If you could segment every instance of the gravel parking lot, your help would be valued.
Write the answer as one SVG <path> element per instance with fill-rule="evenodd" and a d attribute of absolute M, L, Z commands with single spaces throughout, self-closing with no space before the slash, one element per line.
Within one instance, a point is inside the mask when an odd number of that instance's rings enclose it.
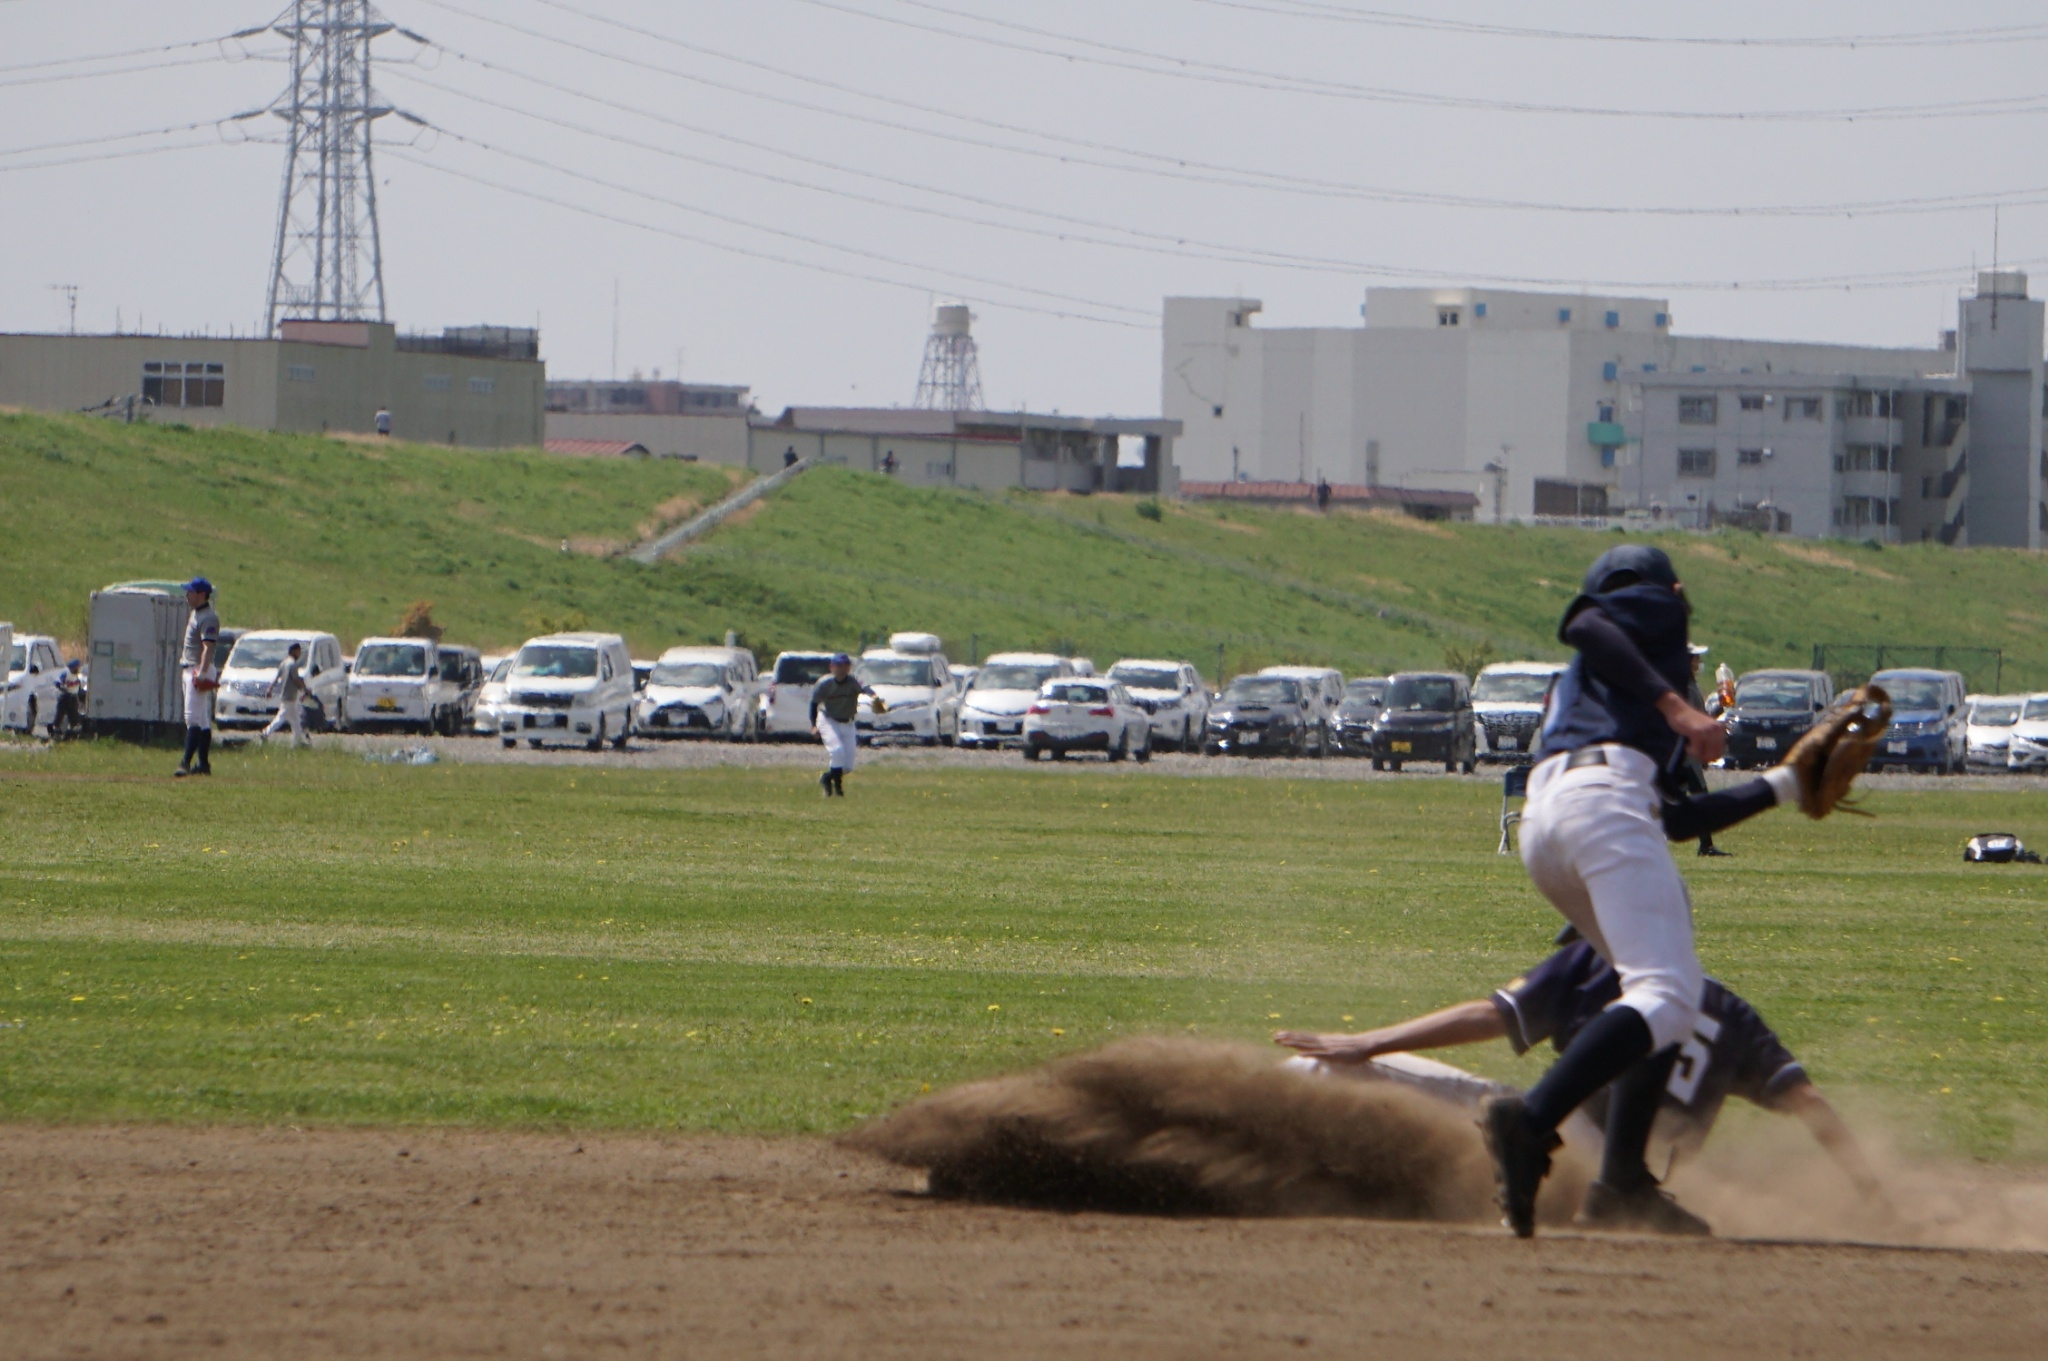
<path fill-rule="evenodd" d="M 1183 777 L 1248 777 L 1374 781 L 1448 779 L 1498 786 L 1506 766 L 1481 766 L 1474 775 L 1446 775 L 1441 769 L 1423 768 L 1396 773 L 1372 771 L 1370 761 L 1346 757 L 1316 759 L 1209 757 L 1176 753 L 1155 755 L 1148 764 L 1128 762 L 1113 767 L 1100 755 L 1078 755 L 1061 762 L 1029 762 L 1017 751 L 991 752 L 895 745 L 861 749 L 860 768 L 1027 769 L 1054 776 L 1063 771 L 1112 769 L 1134 777 L 1146 774 Z M 822 769 L 821 749 L 814 743 L 737 744 L 709 741 L 650 741 L 636 738 L 624 752 L 553 748 L 536 751 L 524 746 L 508 749 L 492 739 L 334 735 L 315 740 L 371 755 L 429 748 L 441 760 L 473 764 L 555 765 L 668 770 L 735 766 Z M 1868 774 L 1858 779 L 1860 789 L 2008 790 L 2032 781 L 2015 775 L 1938 776 L 1915 774 Z M 1717 787 L 1753 777 L 1750 772 L 1709 771 L 1709 782 Z M 230 737 L 224 745 L 235 746 L 248 739 Z"/>

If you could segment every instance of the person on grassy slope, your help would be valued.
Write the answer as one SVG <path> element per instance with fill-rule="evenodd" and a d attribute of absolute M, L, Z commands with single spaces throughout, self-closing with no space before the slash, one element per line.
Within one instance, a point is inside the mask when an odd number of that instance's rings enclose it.
<path fill-rule="evenodd" d="M 1282 1031 L 1273 1038 L 1301 1056 L 1289 1062 L 1318 1073 L 1404 1082 L 1467 1106 L 1511 1090 L 1444 1065 L 1377 1062 L 1383 1057 L 1506 1038 L 1519 1056 L 1548 1038 L 1559 1053 L 1622 995 L 1621 980 L 1613 967 L 1567 926 L 1557 951 L 1539 966 L 1485 997 L 1382 1028 L 1355 1034 Z M 1678 1048 L 1678 1057 L 1651 1113 L 1656 1138 L 1673 1159 L 1694 1153 L 1704 1142 L 1729 1095 L 1800 1120 L 1868 1201 L 1883 1206 L 1883 1191 L 1852 1132 L 1756 1009 L 1718 981 L 1707 978 L 1691 1035 Z M 1600 1147 L 1602 1184 L 1631 1185 L 1650 1175 L 1646 1149 L 1631 1138 L 1607 1140 L 1598 1133 L 1610 1116 L 1606 1090 L 1595 1094 L 1568 1124 Z"/>
<path fill-rule="evenodd" d="M 181 778 L 193 775 L 211 776 L 210 757 L 214 701 L 218 683 L 217 653 L 220 628 L 219 617 L 212 604 L 213 586 L 205 577 L 197 577 L 185 584 L 185 593 L 190 610 L 181 653 L 184 715 L 186 730 L 184 754 L 174 776 Z"/>
<path fill-rule="evenodd" d="M 841 652 L 832 657 L 829 672 L 814 685 L 809 704 L 809 713 L 812 731 L 824 744 L 829 766 L 818 782 L 827 797 L 844 796 L 843 776 L 854 767 L 857 744 L 856 720 L 860 695 L 865 694 L 873 698 L 879 712 L 882 702 L 873 689 L 852 675 L 852 663 L 848 654 Z"/>

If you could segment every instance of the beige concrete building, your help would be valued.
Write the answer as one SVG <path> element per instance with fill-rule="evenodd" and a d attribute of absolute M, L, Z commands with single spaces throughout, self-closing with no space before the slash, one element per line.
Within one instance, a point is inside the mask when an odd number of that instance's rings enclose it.
<path fill-rule="evenodd" d="M 1067 417 L 1016 412 L 953 412 L 890 408 L 789 408 L 776 420 L 748 425 L 748 467 L 769 473 L 798 458 L 816 459 L 889 475 L 912 485 L 962 486 L 990 492 L 1009 488 L 1079 492 L 1109 491 L 1178 495 L 1179 480 L 1172 449 L 1182 425 L 1176 420 Z"/>
<path fill-rule="evenodd" d="M 748 461 L 747 421 L 754 415 L 748 387 L 663 380 L 660 376 L 614 381 L 558 380 L 547 383 L 546 420 L 548 441 L 606 441 L 642 444 L 654 457 L 681 458 L 741 466 Z"/>
<path fill-rule="evenodd" d="M 544 362 L 539 359 L 537 333 L 529 329 L 485 327 L 448 328 L 439 335 L 403 335 L 384 323 L 285 321 L 277 339 L 119 335 L 0 335 L 0 403 L 53 411 L 95 411 L 126 418 L 295 432 L 373 432 L 379 409 L 389 410 L 393 437 L 471 447 L 539 446 L 543 441 Z"/>

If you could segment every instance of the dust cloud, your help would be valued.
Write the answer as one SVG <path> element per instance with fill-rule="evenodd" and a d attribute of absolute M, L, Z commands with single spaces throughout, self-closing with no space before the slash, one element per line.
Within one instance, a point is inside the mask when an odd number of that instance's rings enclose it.
<path fill-rule="evenodd" d="M 1394 1083 L 1333 1082 L 1281 1068 L 1266 1049 L 1161 1037 L 1127 1040 L 1026 1073 L 972 1083 L 925 1097 L 846 1136 L 848 1146 L 925 1172 L 934 1196 L 1064 1209 L 1161 1214 L 1336 1215 L 1463 1222 L 1493 1221 L 1491 1165 L 1469 1112 Z M 1584 1167 L 1567 1159 L 1547 1185 L 1542 1217 L 1553 1223 L 1568 1221 L 1587 1183 Z"/>

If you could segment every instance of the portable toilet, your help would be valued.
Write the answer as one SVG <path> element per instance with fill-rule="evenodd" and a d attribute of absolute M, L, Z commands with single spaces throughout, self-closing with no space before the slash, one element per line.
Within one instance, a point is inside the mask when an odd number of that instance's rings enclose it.
<path fill-rule="evenodd" d="M 95 730 L 147 736 L 163 728 L 183 728 L 180 651 L 190 610 L 181 586 L 165 582 L 133 582 L 114 585 L 90 595 L 89 711 Z"/>

